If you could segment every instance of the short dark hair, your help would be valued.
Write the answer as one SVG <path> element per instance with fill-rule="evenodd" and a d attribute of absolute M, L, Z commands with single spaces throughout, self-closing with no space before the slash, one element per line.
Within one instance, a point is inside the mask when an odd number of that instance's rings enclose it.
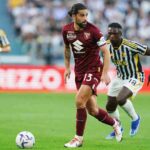
<path fill-rule="evenodd" d="M 81 3 L 77 3 L 73 5 L 71 9 L 68 13 L 71 17 L 73 14 L 77 14 L 79 10 L 87 9 L 87 7 L 83 4 Z"/>
<path fill-rule="evenodd" d="M 115 22 L 111 23 L 107 26 L 110 27 L 122 29 L 122 27 L 119 23 Z"/>

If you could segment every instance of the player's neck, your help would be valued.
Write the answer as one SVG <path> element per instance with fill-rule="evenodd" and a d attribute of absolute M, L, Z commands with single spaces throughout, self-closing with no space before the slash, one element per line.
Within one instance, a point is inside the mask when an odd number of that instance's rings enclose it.
<path fill-rule="evenodd" d="M 121 44 L 123 39 L 121 39 L 115 42 L 112 42 L 113 47 L 116 48 L 120 47 Z"/>

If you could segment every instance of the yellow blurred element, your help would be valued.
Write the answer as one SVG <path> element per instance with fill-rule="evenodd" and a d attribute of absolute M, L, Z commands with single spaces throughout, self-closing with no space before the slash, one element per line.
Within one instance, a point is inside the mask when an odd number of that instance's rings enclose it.
<path fill-rule="evenodd" d="M 2 30 L 0 28 L 0 36 L 6 36 L 6 33 Z"/>
<path fill-rule="evenodd" d="M 27 0 L 9 0 L 8 3 L 9 7 L 13 9 L 13 8 L 24 5 L 26 1 Z"/>

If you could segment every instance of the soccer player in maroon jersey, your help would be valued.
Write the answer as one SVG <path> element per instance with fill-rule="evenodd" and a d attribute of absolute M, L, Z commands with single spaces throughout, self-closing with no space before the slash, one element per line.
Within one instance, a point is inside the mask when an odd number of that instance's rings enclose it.
<path fill-rule="evenodd" d="M 100 121 L 108 125 L 112 126 L 115 132 L 116 136 L 116 140 L 120 142 L 122 138 L 121 128 L 120 128 L 119 124 L 116 120 L 111 118 L 107 113 L 107 112 L 98 107 L 96 100 L 96 96 L 97 94 L 96 90 L 98 85 L 101 81 L 108 85 L 110 81 L 108 74 L 109 65 L 110 61 L 110 56 L 109 52 L 106 47 L 106 43 L 102 34 L 96 26 L 92 24 L 87 21 L 88 11 L 85 5 L 81 3 L 78 3 L 73 5 L 71 9 L 68 13 L 74 21 L 68 24 L 63 27 L 62 33 L 65 45 L 64 52 L 65 65 L 66 69 L 64 75 L 65 83 L 70 76 L 71 71 L 70 70 L 70 50 L 72 50 L 74 58 L 75 64 L 75 81 L 78 92 L 77 92 L 75 100 L 76 102 L 76 134 L 74 138 L 69 142 L 64 145 L 65 147 L 69 147 L 73 148 L 82 146 L 83 140 L 83 135 L 87 117 L 87 112 L 94 117 Z M 100 50 L 103 54 L 104 58 L 103 61 L 104 63 L 101 62 L 99 54 Z"/>

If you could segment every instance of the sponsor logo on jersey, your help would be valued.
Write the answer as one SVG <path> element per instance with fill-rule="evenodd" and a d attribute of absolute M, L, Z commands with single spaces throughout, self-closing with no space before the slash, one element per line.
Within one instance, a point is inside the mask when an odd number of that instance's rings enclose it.
<path fill-rule="evenodd" d="M 71 44 L 73 44 L 73 48 L 77 51 L 74 53 L 86 53 L 82 51 L 82 52 L 80 51 L 84 49 L 83 45 L 82 47 L 83 43 L 81 41 L 77 40 Z"/>
<path fill-rule="evenodd" d="M 126 61 L 118 60 L 116 60 L 112 59 L 113 63 L 117 66 L 127 66 L 128 65 Z"/>
<path fill-rule="evenodd" d="M 73 40 L 76 39 L 77 36 L 76 35 L 73 31 L 68 31 L 67 36 L 68 41 L 69 40 Z"/>

